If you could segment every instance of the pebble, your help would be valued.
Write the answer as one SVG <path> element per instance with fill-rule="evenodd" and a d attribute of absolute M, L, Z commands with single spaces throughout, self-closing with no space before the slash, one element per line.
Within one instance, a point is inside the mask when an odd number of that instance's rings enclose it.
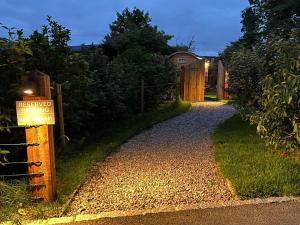
<path fill-rule="evenodd" d="M 234 107 L 218 102 L 193 103 L 191 111 L 169 120 L 156 125 L 131 139 L 108 157 L 94 168 L 91 175 L 75 197 L 70 207 L 69 215 L 75 214 L 79 212 L 83 214 L 97 213 L 118 210 L 122 211 L 144 209 L 151 209 L 168 206 L 177 206 L 203 203 L 207 206 L 218 204 L 224 205 L 234 199 L 225 182 L 218 174 L 213 156 L 211 135 L 216 125 L 235 114 Z"/>

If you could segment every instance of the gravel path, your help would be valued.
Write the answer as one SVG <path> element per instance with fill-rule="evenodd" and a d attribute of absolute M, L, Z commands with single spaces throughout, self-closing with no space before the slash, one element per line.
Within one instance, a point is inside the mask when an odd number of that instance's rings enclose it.
<path fill-rule="evenodd" d="M 234 110 L 231 106 L 218 102 L 194 103 L 191 111 L 172 119 L 154 126 L 153 128 L 136 136 L 121 146 L 119 150 L 103 161 L 98 163 L 91 176 L 80 190 L 71 205 L 69 214 L 84 213 L 96 213 L 108 211 L 148 209 L 172 206 L 198 204 L 208 205 L 225 204 L 233 198 L 223 179 L 218 176 L 213 156 L 210 136 L 215 126 L 222 121 L 234 114 Z"/>

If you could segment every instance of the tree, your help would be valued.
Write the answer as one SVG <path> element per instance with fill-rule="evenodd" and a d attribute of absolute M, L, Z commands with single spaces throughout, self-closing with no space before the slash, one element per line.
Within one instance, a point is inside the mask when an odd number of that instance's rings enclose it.
<path fill-rule="evenodd" d="M 255 45 L 258 41 L 260 36 L 259 31 L 259 19 L 254 7 L 249 7 L 242 11 L 242 30 L 243 34 L 242 41 L 244 45 L 244 47 L 249 48 L 250 48 Z"/>
<path fill-rule="evenodd" d="M 300 47 L 300 2 L 295 0 L 273 1 L 275 0 L 250 0 L 250 7 L 244 10 L 242 16 L 243 30 L 243 35 L 238 41 L 234 42 L 223 51 L 222 56 L 229 70 L 229 82 L 235 99 L 242 114 L 256 124 L 258 133 L 265 139 L 266 143 L 278 148 L 285 150 L 296 150 L 300 148 L 300 102 L 299 98 L 300 94 L 300 74 L 299 69 Z"/>
<path fill-rule="evenodd" d="M 52 81 L 61 82 L 66 66 L 68 56 L 71 54 L 70 50 L 68 46 L 68 42 L 70 39 L 70 30 L 66 28 L 59 24 L 50 17 L 48 15 L 47 20 L 48 24 L 43 26 L 42 31 L 40 32 L 36 30 L 30 35 L 28 40 L 29 46 L 32 50 L 33 54 L 28 60 L 27 66 L 27 70 L 38 69 L 51 76 Z"/>
<path fill-rule="evenodd" d="M 296 38 L 290 39 L 275 38 L 273 41 L 269 40 L 267 47 L 265 50 L 268 57 L 273 56 L 267 61 L 272 65 L 272 69 L 262 81 L 260 85 L 262 90 L 259 102 L 259 106 L 255 112 L 251 116 L 252 122 L 256 123 L 258 132 L 267 142 L 269 144 L 281 149 L 287 150 L 300 149 L 300 59 L 300 44 Z"/>
<path fill-rule="evenodd" d="M 0 37 L 0 81 L 1 79 L 0 88 L 0 115 L 4 115 L 9 118 L 13 119 L 15 104 L 15 100 L 19 98 L 20 94 L 21 76 L 25 71 L 26 58 L 33 53 L 24 39 L 22 30 L 17 30 L 14 28 L 9 28 L 3 25 L 2 26 L 8 33 L 8 37 Z"/>
<path fill-rule="evenodd" d="M 93 111 L 96 106 L 97 93 L 93 92 L 91 87 L 94 81 L 89 70 L 89 65 L 85 57 L 78 53 L 71 52 L 67 42 L 70 40 L 70 30 L 64 27 L 50 17 L 48 15 L 47 20 L 47 25 L 44 25 L 41 32 L 35 31 L 29 36 L 28 43 L 33 52 L 32 56 L 27 59 L 27 70 L 37 69 L 49 75 L 53 84 L 52 86 L 56 87 L 55 83 L 61 83 L 62 85 L 64 100 L 63 104 L 65 113 L 65 123 L 66 133 L 71 136 L 78 136 L 86 131 L 94 116 Z M 82 118 L 86 118 L 83 122 Z M 54 99 L 56 93 L 54 92 Z"/>
<path fill-rule="evenodd" d="M 167 84 L 175 81 L 175 71 L 171 64 L 165 56 L 171 53 L 173 49 L 168 45 L 168 41 L 173 37 L 158 30 L 157 26 L 150 25 L 151 20 L 148 13 L 136 8 L 131 11 L 127 8 L 121 13 L 117 13 L 117 19 L 110 26 L 110 32 L 105 38 L 103 45 L 104 52 L 112 62 L 113 67 L 112 74 L 117 85 L 121 89 L 123 102 L 129 112 L 135 113 L 139 111 L 139 104 L 136 103 L 140 101 L 140 84 L 142 79 L 144 79 L 146 88 L 145 91 L 145 97 L 146 109 L 150 109 L 156 106 L 166 94 L 170 92 L 170 88 Z"/>
<path fill-rule="evenodd" d="M 117 13 L 117 19 L 110 26 L 110 33 L 106 36 L 103 44 L 104 46 L 104 53 L 110 56 L 115 56 L 121 54 L 128 49 L 132 48 L 141 47 L 145 52 L 149 52 L 166 55 L 170 53 L 171 49 L 167 42 L 173 37 L 170 35 L 166 35 L 163 31 L 159 31 L 157 26 L 151 26 L 151 18 L 149 17 L 149 13 L 145 13 L 145 12 L 137 8 L 135 8 L 131 11 L 127 8 L 121 12 L 123 13 Z"/>

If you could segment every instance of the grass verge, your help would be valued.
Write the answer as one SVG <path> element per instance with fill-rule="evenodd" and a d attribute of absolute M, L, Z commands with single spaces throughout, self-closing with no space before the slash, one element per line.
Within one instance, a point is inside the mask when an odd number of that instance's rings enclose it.
<path fill-rule="evenodd" d="M 78 151 L 70 152 L 62 156 L 60 156 L 56 163 L 57 171 L 57 187 L 58 197 L 56 202 L 49 204 L 41 203 L 33 204 L 29 201 L 26 189 L 26 181 L 20 181 L 9 184 L 0 181 L 0 188 L 5 187 L 4 191 L 0 190 L 0 219 L 0 223 L 9 220 L 15 221 L 33 219 L 41 219 L 58 215 L 59 212 L 63 203 L 67 201 L 70 195 L 78 185 L 82 184 L 88 176 L 91 169 L 95 162 L 101 161 L 110 153 L 119 147 L 123 143 L 127 141 L 131 137 L 148 128 L 149 128 L 155 124 L 176 116 L 189 110 L 192 104 L 182 101 L 178 104 L 170 103 L 164 104 L 154 111 L 138 115 L 122 123 L 107 130 L 107 135 L 103 136 L 92 144 L 83 148 Z M 19 193 L 15 199 L 12 194 L 10 194 L 15 192 Z"/>
<path fill-rule="evenodd" d="M 239 115 L 235 115 L 217 127 L 213 137 L 215 158 L 222 172 L 232 183 L 238 195 L 243 199 L 248 198 L 292 195 L 296 196 L 300 195 L 300 162 L 299 157 L 295 157 L 295 154 L 286 154 L 282 152 L 276 151 L 266 146 L 264 142 L 257 136 L 255 127 L 250 125 L 247 121 L 243 121 Z"/>

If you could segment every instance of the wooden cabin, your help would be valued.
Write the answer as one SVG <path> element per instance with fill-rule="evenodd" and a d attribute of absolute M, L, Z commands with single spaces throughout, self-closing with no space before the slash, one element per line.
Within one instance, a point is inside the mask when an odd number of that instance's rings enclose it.
<path fill-rule="evenodd" d="M 205 59 L 199 57 L 192 53 L 188 52 L 180 51 L 181 52 L 176 52 L 169 56 L 170 60 L 176 65 L 179 77 L 180 77 L 180 93 L 181 99 L 192 102 L 200 102 L 204 101 L 205 83 L 205 71 L 206 73 L 205 64 Z"/>

